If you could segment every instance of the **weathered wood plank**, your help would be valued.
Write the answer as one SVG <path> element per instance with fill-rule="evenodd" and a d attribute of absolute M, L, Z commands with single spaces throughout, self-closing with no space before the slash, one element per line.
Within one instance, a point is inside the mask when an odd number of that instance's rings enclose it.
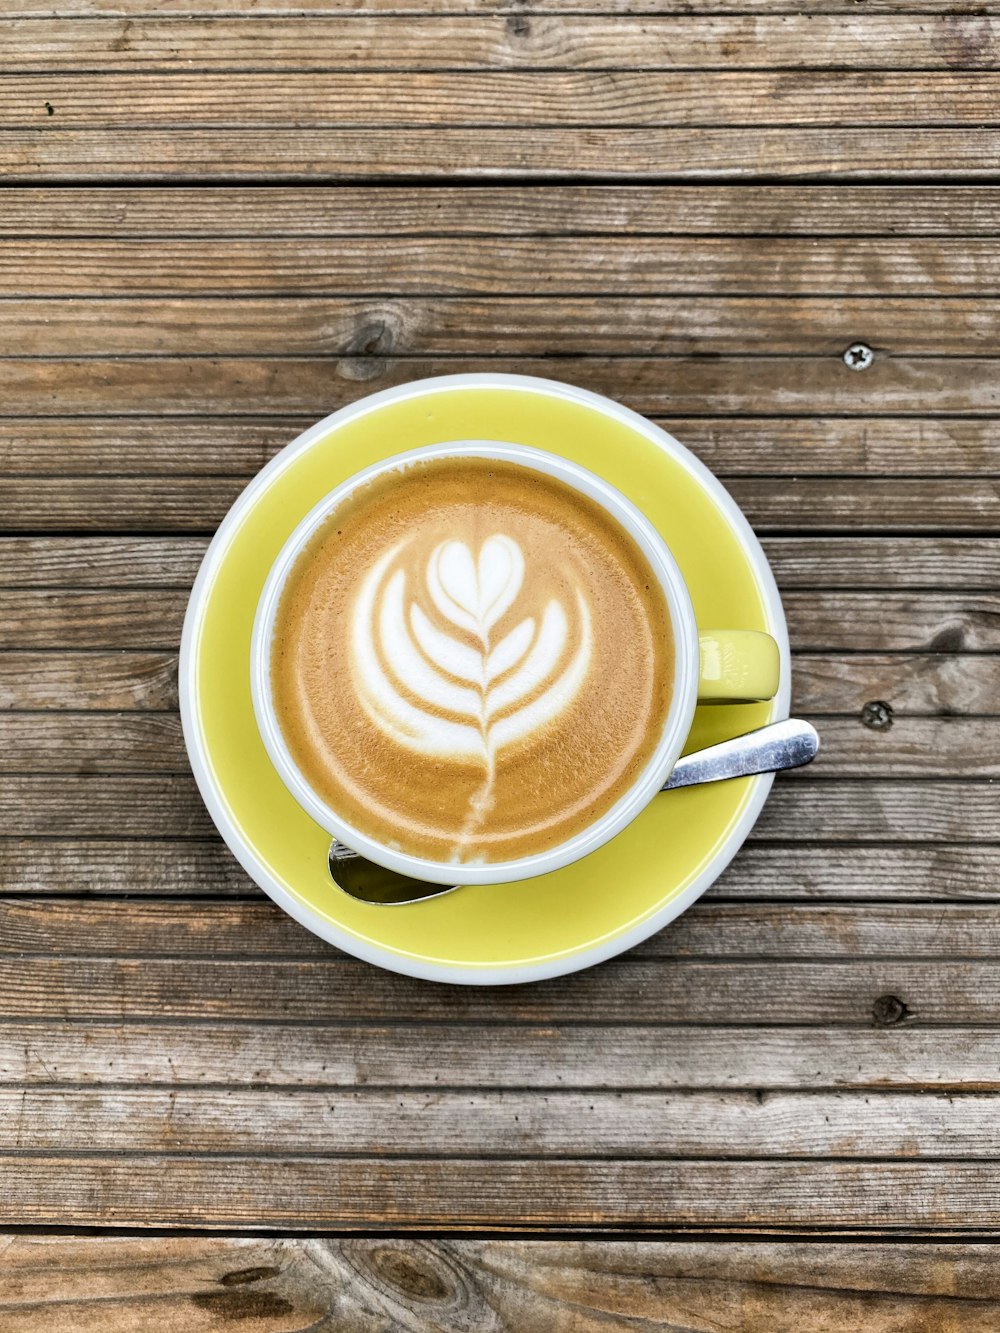
<path fill-rule="evenodd" d="M 0 889 L 6 894 L 128 895 L 201 897 L 222 895 L 257 896 L 261 894 L 217 836 L 210 841 L 178 842 L 152 838 L 147 841 L 115 841 L 112 837 L 99 841 L 61 840 L 43 836 L 37 840 L 0 837 Z M 965 875 L 958 866 L 948 881 L 954 884 Z"/>
<path fill-rule="evenodd" d="M 178 702 L 176 653 L 111 652 L 50 653 L 0 652 L 0 708 L 55 709 L 144 710 L 162 711 L 177 708 Z"/>
<path fill-rule="evenodd" d="M 891 592 L 788 591 L 783 598 L 793 646 L 797 651 L 941 653 L 1000 652 L 1000 597 L 994 592 L 917 593 Z M 188 595 L 188 589 L 114 589 L 106 590 L 29 589 L 0 591 L 0 616 L 4 649 L 89 649 L 176 650 Z"/>
<path fill-rule="evenodd" d="M 111 1153 L 126 1147 L 131 1153 L 313 1156 L 328 1159 L 344 1154 L 430 1156 L 454 1159 L 539 1157 L 609 1158 L 822 1159 L 829 1161 L 863 1158 L 995 1160 L 1000 1144 L 995 1094 L 848 1092 L 712 1092 L 403 1090 L 125 1089 L 0 1089 L 0 1152 Z"/>
<path fill-rule="evenodd" d="M 917 902 L 924 900 L 995 901 L 1000 895 L 1000 849 L 989 845 L 811 845 L 808 857 L 802 855 L 800 839 L 789 846 L 749 843 L 709 893 L 716 900 L 835 900 Z M 218 838 L 210 841 L 117 841 L 111 835 L 100 841 L 0 838 L 0 886 L 6 895 L 47 895 L 211 898 L 220 896 L 259 897 L 259 892 Z"/>
<path fill-rule="evenodd" d="M 545 376 L 616 397 L 642 413 L 773 414 L 795 416 L 814 412 L 894 416 L 902 411 L 975 415 L 995 413 L 1000 406 L 1000 376 L 994 363 L 973 359 L 878 359 L 865 373 L 852 372 L 839 357 L 797 359 L 762 356 L 706 358 L 496 358 L 489 368 L 499 372 Z M 482 361 L 457 358 L 370 358 L 150 358 L 92 361 L 88 359 L 0 360 L 0 393 L 12 412 L 22 414 L 46 405 L 52 413 L 103 414 L 113 407 L 123 414 L 201 414 L 215 410 L 323 414 L 380 390 L 428 376 L 483 370 Z"/>
<path fill-rule="evenodd" d="M 383 237 L 444 231 L 456 234 L 481 233 L 504 236 L 565 233 L 842 236 L 878 235 L 958 237 L 995 235 L 1000 186 L 724 185 L 689 185 L 685 187 L 552 185 L 541 191 L 534 187 L 363 186 L 259 187 L 233 186 L 223 191 L 174 187 L 94 187 L 6 187 L 0 235 L 58 237 L 236 236 L 299 237 L 342 235 Z"/>
<path fill-rule="evenodd" d="M 9 73 L 83 70 L 126 71 L 315 69 L 376 70 L 402 65 L 408 70 L 526 68 L 677 70 L 687 68 L 754 69 L 818 67 L 865 69 L 990 69 L 1000 49 L 1000 20 L 980 15 L 839 15 L 786 13 L 779 16 L 673 16 L 616 14 L 612 23 L 602 16 L 576 15 L 500 15 L 389 17 L 345 14 L 327 18 L 286 13 L 280 25 L 265 17 L 218 15 L 213 18 L 210 42 L 203 19 L 132 16 L 125 19 L 81 17 L 75 21 L 5 18 L 0 24 L 0 39 Z"/>
<path fill-rule="evenodd" d="M 994 422 L 907 418 L 805 419 L 770 418 L 753 420 L 689 418 L 671 414 L 660 422 L 721 475 L 756 473 L 779 475 L 791 469 L 797 475 L 828 473 L 865 475 L 880 479 L 901 474 L 918 477 L 970 474 L 980 476 L 1000 472 L 1000 435 Z"/>
<path fill-rule="evenodd" d="M 674 71 L 668 81 L 658 74 L 626 69 L 609 74 L 590 70 L 465 73 L 432 71 L 415 78 L 393 73 L 190 73 L 178 69 L 158 82 L 141 73 L 60 74 L 57 91 L 50 75 L 10 75 L 0 87 L 0 129 L 85 127 L 90 129 L 183 128 L 274 128 L 517 126 L 529 127 L 692 126 L 843 126 L 974 127 L 997 121 L 1000 75 L 987 69 L 860 73 Z"/>
<path fill-rule="evenodd" d="M 208 544 L 206 538 L 123 537 L 98 536 L 78 538 L 17 537 L 0 539 L 0 587 L 15 588 L 92 587 L 190 588 Z"/>
<path fill-rule="evenodd" d="M 0 1277 L 0 1304 L 11 1333 L 153 1333 L 167 1329 L 195 1333 L 220 1330 L 239 1318 L 257 1333 L 286 1333 L 320 1325 L 334 1333 L 369 1333 L 433 1319 L 438 1327 L 488 1327 L 496 1333 L 519 1333 L 544 1327 L 550 1333 L 580 1333 L 584 1328 L 627 1333 L 638 1321 L 698 1333 L 723 1333 L 739 1308 L 742 1333 L 770 1333 L 793 1319 L 798 1330 L 862 1326 L 871 1333 L 895 1333 L 901 1317 L 974 1333 L 992 1333 L 1000 1306 L 993 1269 L 996 1249 L 989 1245 L 879 1243 L 875 1245 L 775 1242 L 444 1241 L 390 1238 L 358 1240 L 197 1238 L 102 1239 L 19 1235 L 0 1237 L 7 1267 Z"/>
<path fill-rule="evenodd" d="M 754 527 L 766 532 L 863 532 L 868 529 L 911 534 L 919 532 L 992 533 L 1000 526 L 1000 484 L 991 478 L 789 479 L 778 488 L 770 478 L 728 478 L 728 488 Z M 60 531 L 209 533 L 219 524 L 250 478 L 14 478 L 0 478 L 0 499 L 5 507 L 0 522 L 6 532 Z M 767 393 L 764 387 L 755 386 L 750 393 Z M 997 393 L 1000 397 L 1000 362 Z"/>
<path fill-rule="evenodd" d="M 883 478 L 894 476 L 977 476 L 1000 473 L 1000 430 L 995 420 L 870 417 L 834 418 L 812 417 L 685 417 L 677 414 L 651 415 L 721 475 L 850 475 Z M 299 414 L 277 421 L 265 418 L 145 417 L 129 418 L 8 417 L 0 420 L 0 469 L 25 476 L 74 475 L 250 476 L 316 418 Z M 622 394 L 624 386 L 607 385 L 612 396 Z M 925 549 L 914 541 L 906 551 Z"/>
<path fill-rule="evenodd" d="M 91 776 L 131 773 L 187 774 L 189 765 L 176 712 L 59 711 L 45 710 L 28 712 L 0 711 L 0 773 L 46 773 Z M 821 752 L 808 771 L 787 774 L 787 781 L 810 781 L 814 778 L 1000 778 L 1000 717 L 922 717 L 899 714 L 883 730 L 865 726 L 860 716 L 814 718 L 823 738 Z"/>
<path fill-rule="evenodd" d="M 959 714 L 996 713 L 1000 707 L 1000 656 L 891 655 L 879 657 L 865 654 L 838 656 L 824 655 L 797 655 L 793 664 L 793 710 L 798 712 L 827 713 L 860 712 L 869 701 L 884 701 L 898 714 Z"/>
<path fill-rule="evenodd" d="M 985 1163 L 681 1162 L 553 1160 L 541 1171 L 536 1161 L 467 1161 L 336 1159 L 133 1157 L 119 1153 L 111 1157 L 7 1156 L 4 1178 L 20 1224 L 49 1225 L 190 1226 L 259 1230 L 262 1225 L 300 1232 L 321 1226 L 363 1230 L 552 1227 L 558 1229 L 616 1227 L 659 1229 L 686 1224 L 749 1227 L 800 1226 L 934 1227 L 972 1230 L 995 1225 L 998 1203 L 994 1168 Z M 13 1209 L 2 1210 L 8 1225 Z"/>
<path fill-rule="evenodd" d="M 0 242 L 0 295 L 15 297 L 213 296 L 500 296 L 509 297 L 665 295 L 798 297 L 905 296 L 986 298 L 1000 295 L 1000 243 L 995 238 L 754 236 L 750 237 L 630 236 L 375 236 L 164 239 L 154 246 L 137 239 L 8 239 Z M 108 135 L 109 140 L 137 151 L 133 136 Z M 443 224 L 438 214 L 424 219 L 426 228 L 436 231 Z M 160 173 L 171 157 L 166 149 L 156 157 Z M 870 373 L 851 375 L 858 383 L 872 377 Z"/>
<path fill-rule="evenodd" d="M 448 0 L 446 7 L 432 0 L 340 0 L 210 0 L 187 0 L 172 11 L 173 18 L 210 18 L 220 14 L 227 16 L 298 15 L 410 15 L 427 17 L 441 14 L 476 14 L 521 13 L 523 0 Z M 159 7 L 145 0 L 6 0 L 5 13 L 8 17 L 59 18 L 160 16 Z M 638 14 L 691 16 L 690 0 L 564 0 L 546 0 L 543 13 Z M 789 0 L 703 0 L 698 9 L 703 14 L 762 14 L 772 17 L 789 13 Z M 864 14 L 941 15 L 940 0 L 865 0 Z M 949 15 L 983 16 L 1000 13 L 997 0 L 965 0 L 948 6 Z M 809 12 L 819 14 L 847 14 L 858 18 L 857 0 L 813 0 Z"/>
<path fill-rule="evenodd" d="M 784 1028 L 618 1027 L 611 1038 L 605 1027 L 514 1025 L 484 1028 L 466 1025 L 274 1024 L 66 1022 L 19 1023 L 6 1018 L 0 1032 L 0 1084 L 26 1086 L 128 1084 L 139 1086 L 318 1087 L 592 1088 L 773 1090 L 842 1089 L 989 1091 L 1000 1088 L 1000 1033 L 982 1028 L 939 1030 L 915 1027 L 837 1029 L 818 1027 Z"/>
<path fill-rule="evenodd" d="M 759 959 L 945 958 L 994 959 L 997 951 L 996 907 L 991 904 L 889 904 L 839 905 L 702 902 L 633 951 L 632 958 Z M 186 902 L 145 900 L 0 897 L 0 954 L 19 956 L 130 958 L 139 957 L 300 960 L 330 960 L 339 953 L 264 899 Z"/>
<path fill-rule="evenodd" d="M 282 1241 L 177 1240 L 160 1237 L 153 1241 L 91 1239 L 78 1245 L 72 1238 L 2 1236 L 5 1265 L 0 1278 L 0 1317 L 9 1333 L 189 1333 L 215 1333 L 238 1319 L 253 1333 L 296 1333 L 332 1311 L 334 1319 L 352 1321 L 358 1333 L 369 1333 L 364 1297 L 352 1298 L 349 1281 L 335 1297 L 328 1273 L 308 1257 L 308 1251 L 295 1252 Z"/>
<path fill-rule="evenodd" d="M 653 297 L 559 298 L 539 302 L 516 298 L 415 298 L 377 299 L 305 297 L 162 298 L 158 299 L 9 299 L 2 305 L 1 356 L 236 355 L 350 355 L 365 351 L 413 355 L 603 355 L 641 348 L 661 355 L 758 354 L 763 346 L 770 355 L 838 355 L 860 338 L 880 355 L 985 356 L 995 353 L 1000 310 L 995 300 L 896 297 L 874 298 Z"/>
<path fill-rule="evenodd" d="M 991 900 L 1000 894 L 1000 849 L 986 845 L 958 846 L 936 844 L 892 845 L 812 846 L 804 858 L 800 844 L 789 847 L 748 844 L 709 892 L 714 899 L 817 899 L 825 902 L 840 899 L 910 901 L 917 900 Z M 118 882 L 113 873 L 108 882 Z"/>
<path fill-rule="evenodd" d="M 657 182 L 677 178 L 696 180 L 777 177 L 787 180 L 865 180 L 874 177 L 900 181 L 995 181 L 1000 175 L 1000 129 L 847 129 L 578 129 L 474 128 L 395 130 L 331 129 L 134 129 L 125 138 L 111 130 L 38 129 L 5 131 L 0 143 L 0 168 L 13 184 L 128 181 L 235 182 L 270 180 L 281 183 L 408 179 L 421 175 L 430 179 L 637 179 Z"/>
<path fill-rule="evenodd" d="M 817 592 L 791 591 L 782 596 L 793 646 L 800 650 L 852 649 L 872 652 L 895 651 L 944 653 L 994 651 L 1000 648 L 1000 601 L 987 594 L 944 595 L 936 594 Z"/>
<path fill-rule="evenodd" d="M 538 986 L 498 990 L 432 988 L 340 958 L 311 962 L 212 960 L 49 958 L 32 958 L 30 966 L 0 959 L 0 989 L 5 1011 L 12 1018 L 141 1020 L 151 1018 L 241 1021 L 392 1022 L 405 1013 L 409 1020 L 436 1021 L 702 1023 L 863 1025 L 872 1021 L 872 1005 L 882 994 L 895 994 L 923 1024 L 991 1022 L 995 1013 L 997 968 L 981 963 L 772 963 L 765 969 L 758 963 L 614 962 L 595 972 Z M 917 993 L 921 1001 L 917 1010 L 909 1003 Z"/>
<path fill-rule="evenodd" d="M 861 336 L 879 355 L 985 356 L 995 351 L 999 312 L 996 300 L 894 297 L 878 298 L 557 298 L 541 303 L 512 298 L 420 298 L 381 300 L 330 297 L 212 298 L 191 297 L 170 299 L 10 299 L 3 304 L 0 346 L 2 356 L 235 355 L 350 355 L 364 352 L 427 355 L 602 355 L 638 347 L 664 355 L 755 354 L 765 345 L 770 355 L 838 355 Z"/>
<path fill-rule="evenodd" d="M 607 1024 L 609 1041 L 620 1024 L 865 1026 L 903 1020 L 923 1026 L 995 1025 L 1000 996 L 1000 965 L 984 960 L 731 960 L 625 957 L 592 970 L 530 986 L 492 988 L 431 986 L 337 955 L 317 960 L 64 956 L 0 957 L 0 1001 L 8 1018 L 129 1020 L 196 1019 L 200 1021 L 393 1023 L 400 1020 L 432 1022 Z"/>
<path fill-rule="evenodd" d="M 43 711 L 35 712 L 0 712 L 0 772 L 72 772 L 87 776 L 126 772 L 185 773 L 189 768 L 178 715 L 173 712 L 102 712 L 92 713 Z"/>
<path fill-rule="evenodd" d="M 177 650 L 189 590 L 145 589 L 83 590 L 31 589 L 0 592 L 0 642 L 4 648 L 46 648 L 105 649 L 109 648 Z"/>
<path fill-rule="evenodd" d="M 182 421 L 153 417 L 80 419 L 56 416 L 39 419 L 13 416 L 0 419 L 0 465 L 5 473 L 40 476 L 64 473 L 71 467 L 75 475 L 240 475 L 249 477 L 316 418 L 301 415 L 282 420 L 191 417 Z M 975 425 L 976 429 L 968 442 L 974 452 L 983 423 L 955 423 L 957 427 Z"/>
<path fill-rule="evenodd" d="M 963 538 L 868 537 L 853 535 L 849 537 L 765 537 L 762 543 L 782 588 L 902 589 L 907 588 L 989 590 L 1000 584 L 1000 539 L 993 537 Z M 103 587 L 190 588 L 207 545 L 205 537 L 131 537 L 97 536 L 80 538 L 54 537 L 0 537 L 0 587 Z M 171 427 L 180 434 L 176 421 Z"/>
<path fill-rule="evenodd" d="M 1000 585 L 1000 540 L 993 538 L 883 538 L 853 535 L 845 538 L 805 538 L 765 537 L 762 543 L 782 590 L 807 587 L 855 589 L 866 587 L 881 589 L 960 587 L 968 591 L 983 590 Z"/>

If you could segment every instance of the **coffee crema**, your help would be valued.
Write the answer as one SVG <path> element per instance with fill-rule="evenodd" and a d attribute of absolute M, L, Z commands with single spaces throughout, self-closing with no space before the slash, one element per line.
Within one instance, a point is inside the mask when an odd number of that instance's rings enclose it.
<path fill-rule="evenodd" d="M 355 491 L 324 523 L 294 563 L 277 608 L 271 651 L 271 689 L 276 717 L 292 759 L 313 790 L 347 823 L 384 845 L 414 856 L 457 863 L 506 861 L 549 850 L 594 823 L 631 787 L 655 749 L 670 705 L 674 650 L 664 592 L 636 543 L 602 507 L 556 478 L 519 464 L 472 457 L 418 461 L 382 475 Z"/>

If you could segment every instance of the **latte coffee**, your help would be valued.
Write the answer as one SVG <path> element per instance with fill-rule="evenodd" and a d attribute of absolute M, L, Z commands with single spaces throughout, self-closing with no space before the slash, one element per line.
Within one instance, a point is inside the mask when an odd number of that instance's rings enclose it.
<path fill-rule="evenodd" d="M 564 843 L 603 815 L 635 782 L 656 748 L 670 707 L 674 653 L 669 610 L 661 586 L 636 542 L 600 505 L 551 475 L 511 462 L 465 456 L 414 461 L 361 485 L 330 515 L 298 556 L 284 585 L 271 638 L 270 682 L 274 713 L 292 760 L 313 790 L 344 822 L 385 846 L 416 857 L 455 863 L 495 863 L 532 855 Z"/>

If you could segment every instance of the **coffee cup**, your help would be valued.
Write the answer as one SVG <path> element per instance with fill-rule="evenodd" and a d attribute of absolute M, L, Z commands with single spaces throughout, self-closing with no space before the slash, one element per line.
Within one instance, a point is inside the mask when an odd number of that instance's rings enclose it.
<path fill-rule="evenodd" d="M 251 694 L 258 727 L 271 763 L 298 804 L 331 835 L 380 865 L 413 877 L 446 884 L 503 883 L 545 874 L 586 856 L 625 828 L 660 790 L 681 753 L 698 703 L 747 702 L 772 698 L 779 685 L 779 653 L 775 641 L 762 632 L 698 627 L 684 579 L 664 539 L 634 504 L 602 478 L 561 456 L 521 445 L 469 439 L 404 451 L 358 473 L 326 495 L 292 531 L 269 571 L 257 608 L 251 643 Z M 649 722 L 630 767 L 615 753 L 616 774 L 590 808 L 580 796 L 574 821 L 549 822 L 566 833 L 547 846 L 496 834 L 496 845 L 515 847 L 514 854 L 484 855 L 473 834 L 469 856 L 451 848 L 436 855 L 399 833 L 391 812 L 380 813 L 378 790 L 356 799 L 370 759 L 397 747 L 387 775 L 409 779 L 447 814 L 451 775 L 471 773 L 480 757 L 491 782 L 508 752 L 521 747 L 520 791 L 544 768 L 545 780 L 534 798 L 543 802 L 562 780 L 558 760 L 567 743 L 553 720 L 557 707 L 563 720 L 585 711 L 579 691 L 587 687 L 598 703 L 603 697 L 601 675 L 581 686 L 581 660 L 601 662 L 609 689 L 620 680 L 615 652 L 597 653 L 603 625 L 600 598 L 590 608 L 580 591 L 562 591 L 560 568 L 547 572 L 549 590 L 531 613 L 518 622 L 517 598 L 531 582 L 518 541 L 499 532 L 475 542 L 440 541 L 419 568 L 431 615 L 442 610 L 450 638 L 415 604 L 404 604 L 405 571 L 393 571 L 389 554 L 375 561 L 340 618 L 327 619 L 323 632 L 358 644 L 349 669 L 330 668 L 345 690 L 357 690 L 360 701 L 350 732 L 341 732 L 356 768 L 335 791 L 306 770 L 302 734 L 293 733 L 275 695 L 276 652 L 284 656 L 282 609 L 295 595 L 302 569 L 321 542 L 333 543 L 336 516 L 354 511 L 372 495 L 392 515 L 396 490 L 404 512 L 407 492 L 428 477 L 473 476 L 479 468 L 485 500 L 495 485 L 552 488 L 553 504 L 579 505 L 585 525 L 611 533 L 603 542 L 609 552 L 622 532 L 631 553 L 638 552 L 630 600 L 653 599 L 635 614 L 666 630 L 653 673 L 662 706 L 648 705 Z M 497 722 L 484 711 L 475 726 L 461 713 L 469 698 L 487 699 L 486 681 L 498 653 L 496 696 L 505 682 L 547 669 L 527 704 L 496 701 Z M 573 761 L 573 781 L 581 781 L 581 762 L 600 772 L 601 749 L 589 740 Z M 482 635 L 499 607 L 514 628 L 494 645 Z M 323 709 L 302 724 L 308 743 L 322 747 Z M 309 652 L 310 614 L 302 612 L 295 623 L 297 651 Z M 475 788 L 479 826 L 489 825 L 485 784 Z M 550 640 L 564 656 L 547 664 L 543 648 Z M 618 656 L 633 657 L 631 635 L 620 642 Z M 393 664 L 405 648 L 414 660 L 404 659 L 393 677 Z M 629 718 L 614 717 L 624 736 Z M 484 644 L 476 665 L 477 633 Z M 395 787 L 386 775 L 384 793 Z"/>

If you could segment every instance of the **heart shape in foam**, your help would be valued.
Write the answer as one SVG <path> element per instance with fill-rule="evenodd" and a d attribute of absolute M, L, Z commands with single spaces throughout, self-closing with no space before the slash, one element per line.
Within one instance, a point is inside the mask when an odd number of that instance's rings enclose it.
<path fill-rule="evenodd" d="M 502 534 L 494 534 L 483 542 L 476 562 L 467 544 L 457 540 L 446 541 L 434 551 L 427 568 L 427 587 L 436 608 L 452 623 L 485 639 L 490 630 L 511 606 L 521 589 L 524 573 L 524 559 L 518 544 Z"/>

